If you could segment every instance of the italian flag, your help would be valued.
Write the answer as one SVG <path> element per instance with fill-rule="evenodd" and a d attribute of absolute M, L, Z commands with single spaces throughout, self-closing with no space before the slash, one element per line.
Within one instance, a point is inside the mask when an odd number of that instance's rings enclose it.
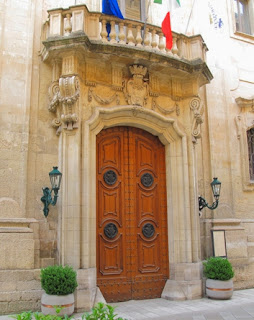
<path fill-rule="evenodd" d="M 166 39 L 166 48 L 170 50 L 172 49 L 173 41 L 171 26 L 170 13 L 171 11 L 171 14 L 173 10 L 180 7 L 180 0 L 163 0 L 169 3 L 169 10 L 166 15 L 162 23 L 161 27 Z M 154 0 L 154 3 L 157 3 L 162 4 L 162 0 Z"/>

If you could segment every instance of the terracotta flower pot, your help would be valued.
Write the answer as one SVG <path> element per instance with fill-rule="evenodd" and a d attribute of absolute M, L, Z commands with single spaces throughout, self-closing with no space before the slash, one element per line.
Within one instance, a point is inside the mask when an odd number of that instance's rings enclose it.
<path fill-rule="evenodd" d="M 58 315 L 62 315 L 61 316 L 65 315 L 65 314 L 69 316 L 69 315 L 73 314 L 74 310 L 74 294 L 62 295 L 56 296 L 58 295 L 49 295 L 45 293 L 42 294 L 41 303 L 41 310 L 44 315 L 49 315 L 47 314 L 56 315 L 56 312 L 54 306 L 61 307 L 62 307 L 62 309 Z"/>
<path fill-rule="evenodd" d="M 206 294 L 209 298 L 216 299 L 229 299 L 232 297 L 233 291 L 233 281 L 232 279 L 225 281 L 209 279 L 207 279 L 206 282 Z"/>

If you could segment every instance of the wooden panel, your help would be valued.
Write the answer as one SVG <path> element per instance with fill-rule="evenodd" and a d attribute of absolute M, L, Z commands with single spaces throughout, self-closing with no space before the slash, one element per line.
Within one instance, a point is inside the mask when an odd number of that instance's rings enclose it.
<path fill-rule="evenodd" d="M 105 168 L 112 167 L 116 169 L 119 174 L 121 174 L 121 169 L 122 161 L 121 157 L 122 153 L 122 147 L 123 143 L 121 138 L 123 137 L 119 136 L 115 136 L 115 135 L 111 133 L 108 138 L 103 138 L 99 141 L 98 142 L 98 150 L 100 150 L 100 156 L 98 160 L 98 173 L 101 173 Z"/>
<path fill-rule="evenodd" d="M 100 213 L 100 226 L 101 226 L 105 219 L 112 218 L 117 218 L 120 225 L 122 226 L 122 200 L 121 196 L 122 192 L 121 188 L 121 184 L 118 184 L 117 188 L 113 188 L 111 191 L 109 188 L 105 188 L 105 187 L 101 181 L 99 183 L 98 193 L 99 192 L 98 196 L 100 200 L 98 203 L 98 210 Z"/>
<path fill-rule="evenodd" d="M 159 212 L 158 211 L 158 201 L 156 200 L 158 196 L 156 188 L 151 193 L 150 191 L 144 192 L 141 188 L 137 188 L 137 199 L 140 199 L 137 203 L 137 213 L 139 221 L 140 221 L 144 218 L 148 218 L 147 217 L 149 214 L 150 218 L 154 218 L 157 222 L 158 221 L 158 217 L 157 216 Z"/>
<path fill-rule="evenodd" d="M 154 272 L 152 273 L 156 272 L 160 269 L 159 262 L 160 255 L 159 242 L 157 238 L 156 240 L 158 241 L 146 241 L 143 236 L 139 234 L 138 237 L 138 253 L 139 251 L 138 258 L 138 271 L 141 273 Z M 159 237 L 158 236 L 157 234 L 155 238 Z"/>
<path fill-rule="evenodd" d="M 97 276 L 97 284 L 100 288 L 107 302 L 122 301 L 133 299 L 143 299 L 160 297 L 168 275 L 167 207 L 166 202 L 165 161 L 165 154 L 164 147 L 156 137 L 140 129 L 127 127 L 117 127 L 104 130 L 97 136 Z M 109 176 L 117 176 L 117 180 L 112 183 L 105 181 L 105 175 L 109 170 L 112 171 Z M 107 237 L 113 234 L 112 239 Z"/>
<path fill-rule="evenodd" d="M 121 274 L 123 270 L 123 265 L 122 246 L 122 237 L 119 237 L 117 240 L 112 242 L 113 243 L 108 242 L 102 234 L 100 234 L 99 249 L 101 260 L 100 258 L 100 263 L 99 272 L 103 275 Z"/>

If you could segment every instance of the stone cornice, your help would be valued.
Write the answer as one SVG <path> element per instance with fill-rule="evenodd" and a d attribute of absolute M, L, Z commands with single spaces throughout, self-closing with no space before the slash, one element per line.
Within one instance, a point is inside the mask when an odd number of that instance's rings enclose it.
<path fill-rule="evenodd" d="M 190 61 L 184 59 L 180 59 L 170 55 L 164 54 L 158 51 L 144 50 L 143 48 L 135 47 L 129 47 L 116 44 L 113 45 L 89 39 L 84 33 L 80 33 L 67 37 L 52 37 L 43 42 L 44 48 L 41 52 L 41 54 L 43 61 L 50 61 L 55 58 L 64 55 L 70 51 L 74 50 L 82 55 L 94 57 L 94 54 L 101 55 L 101 54 L 108 55 L 112 55 L 114 58 L 114 62 L 125 63 L 132 63 L 133 59 L 142 61 L 144 65 L 149 62 L 150 68 L 154 68 L 158 69 L 161 68 L 175 74 L 177 69 L 178 77 L 184 76 L 184 74 L 194 75 L 201 77 L 200 81 L 202 85 L 210 82 L 214 78 L 206 63 L 200 58 Z"/>

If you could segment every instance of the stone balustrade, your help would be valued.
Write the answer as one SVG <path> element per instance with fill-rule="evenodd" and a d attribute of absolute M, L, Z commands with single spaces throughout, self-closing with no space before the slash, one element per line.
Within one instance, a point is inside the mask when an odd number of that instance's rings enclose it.
<path fill-rule="evenodd" d="M 114 16 L 105 15 L 100 12 L 90 12 L 85 5 L 72 6 L 67 9 L 53 9 L 48 11 L 49 17 L 43 26 L 42 35 L 42 40 L 45 41 L 60 37 L 65 38 L 74 36 L 77 37 L 85 33 L 91 42 L 96 41 L 100 41 L 104 44 L 113 45 L 117 45 L 140 49 L 168 55 L 178 59 L 182 59 L 191 61 L 198 59 L 205 61 L 207 48 L 201 36 L 199 35 L 189 37 L 184 35 L 173 32 L 173 46 L 171 50 L 165 49 L 165 37 L 160 27 L 146 23 L 129 19 L 120 19 Z"/>

